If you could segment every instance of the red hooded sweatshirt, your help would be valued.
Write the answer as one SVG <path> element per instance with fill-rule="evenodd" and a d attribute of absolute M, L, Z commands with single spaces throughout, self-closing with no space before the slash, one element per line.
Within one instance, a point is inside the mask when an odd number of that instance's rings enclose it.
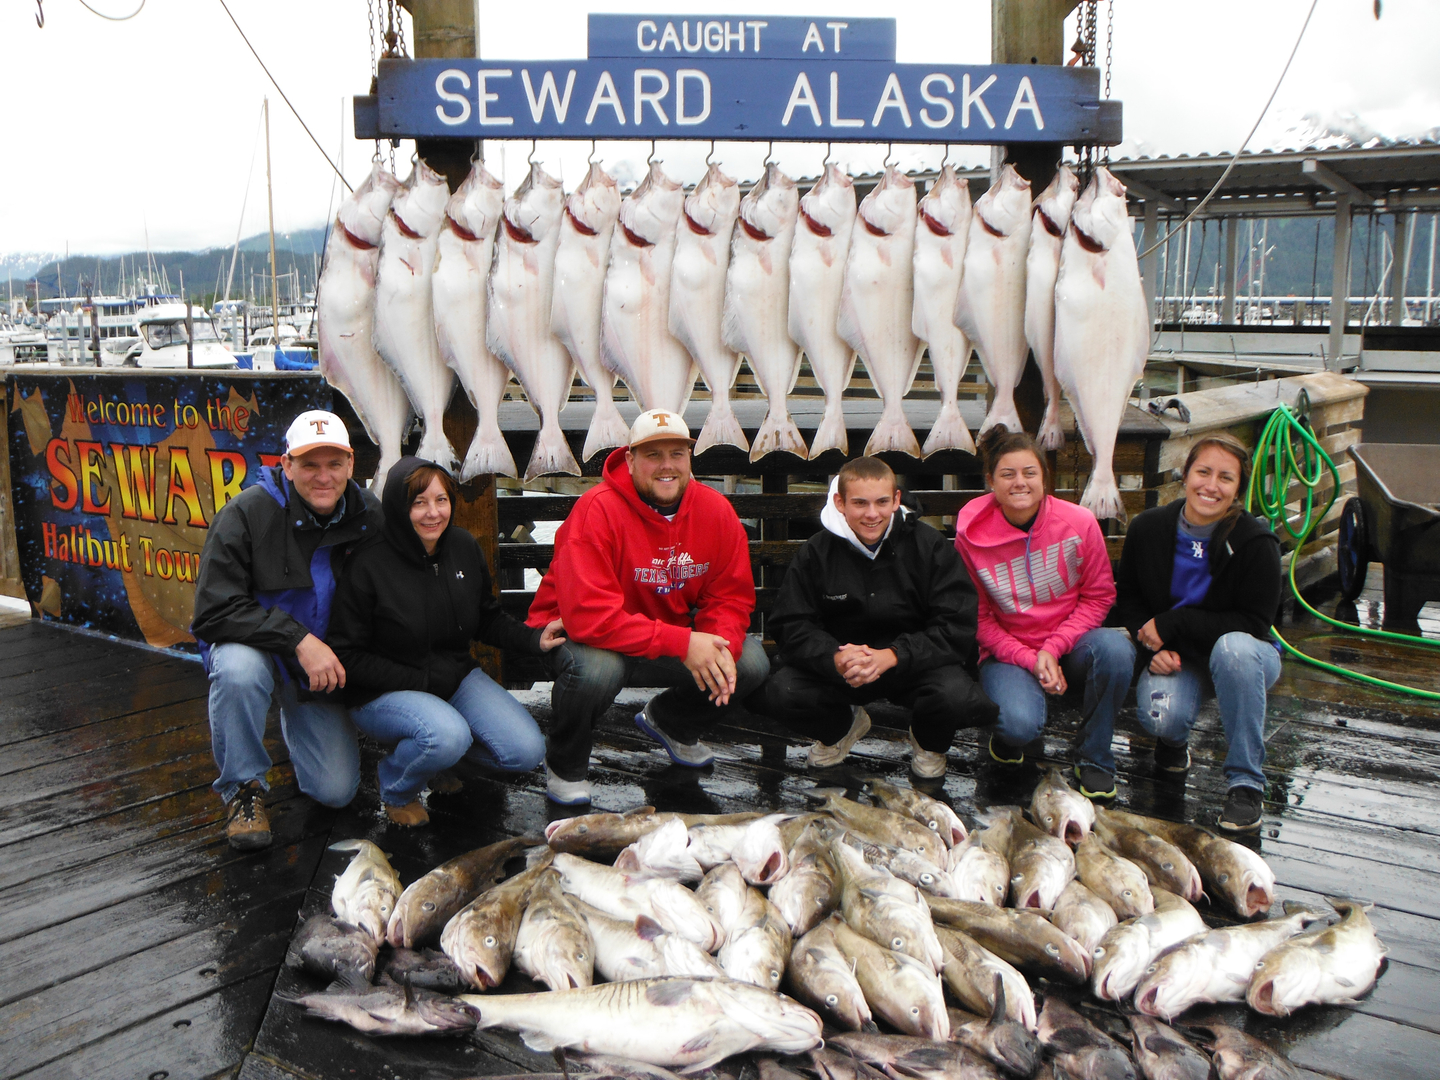
<path fill-rule="evenodd" d="M 740 654 L 756 599 L 747 536 L 727 498 L 693 478 L 686 488 L 672 522 L 642 500 L 634 488 L 622 447 L 606 458 L 603 482 L 581 496 L 555 536 L 555 555 L 530 608 L 527 625 L 540 628 L 559 616 L 569 638 L 579 643 L 641 658 L 685 657 L 692 629 L 724 637 L 733 655 Z"/>
<path fill-rule="evenodd" d="M 977 639 L 982 660 L 992 658 L 1032 671 L 1041 648 L 1058 658 L 1070 652 L 1081 635 L 1102 625 L 1117 595 L 1106 546 L 1096 519 L 1087 509 L 1047 495 L 1028 533 L 1009 523 L 992 493 L 964 505 L 956 519 L 956 546 L 979 592 Z"/>

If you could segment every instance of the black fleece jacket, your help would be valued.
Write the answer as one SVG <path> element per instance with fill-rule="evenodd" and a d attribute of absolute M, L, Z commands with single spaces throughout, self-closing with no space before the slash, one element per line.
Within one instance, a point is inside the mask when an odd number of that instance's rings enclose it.
<path fill-rule="evenodd" d="M 388 474 L 382 499 L 385 526 L 383 536 L 354 553 L 335 596 L 328 640 L 346 670 L 345 702 L 353 707 L 366 703 L 385 692 L 403 690 L 425 691 L 448 700 L 476 664 L 469 652 L 473 641 L 538 655 L 541 630 L 529 628 L 504 612 L 492 589 L 490 572 L 475 537 L 452 524 L 440 537 L 432 554 L 428 556 L 409 519 L 406 478 L 425 461 L 409 456 L 396 463 Z"/>
<path fill-rule="evenodd" d="M 975 640 L 978 602 L 974 586 L 952 543 L 909 511 L 899 511 L 892 527 L 873 560 L 865 557 L 849 540 L 824 529 L 811 537 L 791 562 L 767 623 L 785 663 L 824 675 L 835 675 L 834 654 L 844 642 L 895 650 L 898 675 L 958 664 L 973 667 L 977 654 Z"/>
<path fill-rule="evenodd" d="M 1170 593 L 1179 516 L 1184 503 L 1183 499 L 1143 512 L 1130 523 L 1123 546 L 1117 578 L 1117 599 L 1106 624 L 1124 627 L 1133 634 L 1152 618 L 1165 648 L 1178 652 L 1184 658 L 1208 664 L 1209 654 L 1221 635 L 1238 631 L 1266 640 L 1283 594 L 1279 540 L 1264 522 L 1243 511 L 1227 531 L 1218 528 L 1208 548 L 1212 582 L 1200 605 L 1174 608 Z"/>

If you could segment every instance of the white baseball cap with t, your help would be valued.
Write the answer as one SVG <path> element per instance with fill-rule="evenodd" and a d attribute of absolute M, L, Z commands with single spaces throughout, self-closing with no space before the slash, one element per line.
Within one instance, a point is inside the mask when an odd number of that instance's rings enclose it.
<path fill-rule="evenodd" d="M 693 443 L 688 426 L 678 413 L 663 409 L 653 409 L 640 413 L 632 427 L 628 445 L 633 448 L 644 443 L 665 439 L 678 439 Z"/>
<path fill-rule="evenodd" d="M 286 433 L 286 452 L 294 458 L 316 448 L 333 448 L 351 452 L 352 448 L 348 436 L 348 432 L 342 420 L 336 414 L 323 410 L 312 410 L 301 413 L 292 423 Z"/>

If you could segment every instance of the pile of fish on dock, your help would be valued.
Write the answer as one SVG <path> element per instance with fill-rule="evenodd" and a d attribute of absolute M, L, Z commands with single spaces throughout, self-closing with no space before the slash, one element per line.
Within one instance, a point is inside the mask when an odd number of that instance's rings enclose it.
<path fill-rule="evenodd" d="M 1276 878 L 1257 853 L 1198 827 L 1094 808 L 1053 769 L 1036 789 L 1028 818 L 1020 807 L 992 807 L 972 833 L 948 805 L 913 789 L 872 779 L 869 806 L 832 789 L 815 790 L 816 812 L 711 816 L 662 812 L 596 813 L 551 823 L 544 838 L 506 839 L 443 864 L 404 888 L 376 845 L 360 839 L 333 846 L 356 854 L 332 891 L 333 916 L 315 915 L 297 933 L 286 962 L 332 983 L 326 990 L 289 998 L 312 1014 L 374 1034 L 461 1034 L 492 1027 L 516 1031 L 531 1048 L 575 1050 L 694 1071 L 748 1050 L 794 1056 L 822 1080 L 950 1080 L 1047 1075 L 1083 1080 L 1208 1077 L 1212 1062 L 1191 1040 L 1210 1048 L 1220 1080 L 1290 1076 L 1289 1066 L 1256 1041 L 1208 1018 L 1176 1030 L 1165 1023 L 1198 1004 L 1245 1001 L 1255 1011 L 1281 1017 L 1308 1004 L 1352 1001 L 1375 985 L 1384 953 L 1361 903 L 1331 900 L 1340 921 L 1288 904 L 1284 915 L 1248 922 L 1271 908 Z M 1123 1003 L 1135 1056 L 1071 1004 L 1083 985 L 1100 1000 Z M 495 994 L 513 967 L 550 991 Z M 1241 921 L 1211 929 L 1193 905 L 1207 898 Z M 527 868 L 506 879 L 505 864 L 524 853 Z"/>
<path fill-rule="evenodd" d="M 865 452 L 897 451 L 917 456 L 976 447 L 958 409 L 957 390 L 973 346 L 996 393 L 981 432 L 998 423 L 1020 430 L 1013 394 L 1032 349 L 1043 374 L 1047 406 L 1037 437 L 1047 450 L 1063 444 L 1058 412 L 1062 386 L 1096 464 L 1082 501 L 1101 518 L 1122 514 L 1111 461 L 1121 418 L 1148 351 L 1150 329 L 1123 186 L 1101 167 L 1083 194 L 1066 166 L 1038 199 L 1011 165 L 972 207 L 968 184 L 946 165 L 921 199 L 915 182 L 892 165 L 858 206 L 854 180 L 832 163 L 806 194 L 773 163 L 742 199 L 739 184 L 714 164 L 689 194 L 656 163 L 636 189 L 622 198 L 615 180 L 596 163 L 570 195 L 537 162 L 510 198 L 481 162 L 452 196 L 443 178 L 418 160 L 404 185 L 379 164 L 339 210 L 319 285 L 320 363 L 323 375 L 348 397 L 381 452 L 379 478 L 397 458 L 412 409 L 425 427 L 419 453 L 469 478 L 482 473 L 517 474 L 498 422 L 498 407 L 513 372 L 542 423 L 525 476 L 580 472 L 558 422 L 577 370 L 597 399 L 582 457 L 625 443 L 628 429 L 612 399 L 618 377 L 642 407 L 683 411 L 701 374 L 712 397 L 695 452 L 723 443 L 749 450 L 752 461 L 779 450 L 810 458 L 849 447 L 841 401 L 859 358 L 884 405 Z M 941 401 L 939 414 L 922 448 L 901 408 L 927 348 Z M 808 448 L 787 407 L 804 355 L 825 398 L 824 415 Z M 743 356 L 770 405 L 751 446 L 728 400 Z M 457 376 L 480 416 L 477 432 L 461 463 L 443 432 L 443 415 Z"/>

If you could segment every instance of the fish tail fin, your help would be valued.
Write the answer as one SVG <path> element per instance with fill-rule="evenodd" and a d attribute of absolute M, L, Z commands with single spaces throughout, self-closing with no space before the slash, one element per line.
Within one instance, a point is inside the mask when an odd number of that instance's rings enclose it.
<path fill-rule="evenodd" d="M 917 459 L 921 457 L 921 448 L 902 410 L 897 403 L 893 408 L 886 408 L 871 435 L 865 450 L 866 456 L 872 456 L 878 453 L 889 451 L 901 452 Z"/>
<path fill-rule="evenodd" d="M 802 437 L 782 400 L 778 403 L 773 403 L 757 433 L 750 452 L 750 461 L 757 461 L 771 452 L 787 451 L 803 459 L 807 458 L 809 452 Z"/>
<path fill-rule="evenodd" d="M 573 455 L 561 429 L 556 422 L 542 426 L 537 436 L 524 478 L 527 482 L 546 474 L 558 474 L 581 475 L 581 470 Z"/>
<path fill-rule="evenodd" d="M 382 448 L 381 455 L 374 474 L 370 481 L 369 488 L 377 494 L 382 493 L 389 469 L 398 461 L 401 454 L 388 448 Z"/>
<path fill-rule="evenodd" d="M 976 451 L 975 444 L 956 402 L 952 400 L 943 404 L 922 449 L 922 456 L 927 458 L 938 451 L 949 449 L 957 449 L 973 455 Z"/>
<path fill-rule="evenodd" d="M 434 462 L 448 472 L 454 473 L 458 464 L 458 458 L 441 425 L 437 423 L 432 425 L 427 423 L 417 453 L 420 458 Z"/>
<path fill-rule="evenodd" d="M 1036 440 L 1041 449 L 1049 451 L 1062 449 L 1065 441 L 1065 434 L 1059 423 L 1060 390 L 1058 384 L 1046 386 L 1046 407 Z"/>
<path fill-rule="evenodd" d="M 513 456 L 498 427 L 488 428 L 481 426 L 476 431 L 460 471 L 459 478 L 462 483 L 482 474 L 498 474 L 513 477 L 518 475 Z"/>
<path fill-rule="evenodd" d="M 993 427 L 1003 423 L 1009 432 L 1023 432 L 1023 427 L 1013 399 L 1013 391 L 1002 393 L 997 389 L 996 396 L 977 434 L 982 437 Z"/>
<path fill-rule="evenodd" d="M 1097 519 L 1115 518 L 1123 522 L 1128 519 L 1113 472 L 1105 469 L 1104 474 L 1097 468 L 1091 475 L 1081 499 L 1081 505 L 1092 512 Z"/>
<path fill-rule="evenodd" d="M 713 402 L 695 445 L 693 453 L 697 455 L 715 445 L 734 445 L 747 452 L 750 448 L 750 444 L 741 426 L 728 401 L 716 398 Z"/>
<path fill-rule="evenodd" d="M 848 454 L 848 434 L 843 413 L 842 400 L 837 392 L 833 400 L 827 399 L 824 415 L 811 443 L 809 456 L 812 461 L 831 449 L 838 449 L 843 454 Z"/>
<path fill-rule="evenodd" d="M 602 402 L 597 396 L 597 405 L 588 430 L 581 457 L 587 461 L 602 450 L 627 445 L 629 440 L 629 428 L 612 399 L 607 396 Z"/>

